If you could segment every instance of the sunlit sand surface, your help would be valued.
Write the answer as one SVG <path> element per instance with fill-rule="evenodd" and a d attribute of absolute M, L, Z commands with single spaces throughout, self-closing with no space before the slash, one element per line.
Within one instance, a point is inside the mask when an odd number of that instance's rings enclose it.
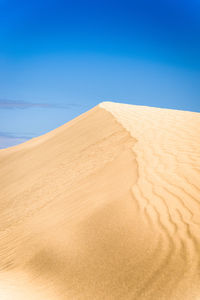
<path fill-rule="evenodd" d="M 155 300 L 168 299 L 200 299 L 200 114 L 196 113 L 104 102 L 88 112 L 47 134 L 11 148 L 0 150 L 0 300 L 93 300 L 150 299 Z"/>

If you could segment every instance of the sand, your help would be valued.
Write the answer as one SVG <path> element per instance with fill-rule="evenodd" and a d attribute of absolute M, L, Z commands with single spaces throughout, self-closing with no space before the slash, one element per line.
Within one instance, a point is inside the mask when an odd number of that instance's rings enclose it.
<path fill-rule="evenodd" d="M 104 102 L 91 110 L 47 134 L 11 148 L 0 150 L 0 300 L 73 300 L 167 299 L 200 299 L 200 114 L 189 112 L 129 105 L 108 102 Z"/>

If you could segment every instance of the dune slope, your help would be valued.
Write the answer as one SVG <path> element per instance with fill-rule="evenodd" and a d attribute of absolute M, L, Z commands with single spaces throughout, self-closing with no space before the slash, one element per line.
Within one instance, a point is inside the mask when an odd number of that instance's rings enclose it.
<path fill-rule="evenodd" d="M 196 113 L 137 106 L 105 102 L 75 119 L 47 134 L 20 145 L 0 151 L 0 300 L 46 299 L 51 300 L 80 299 L 200 299 L 200 293 L 200 115 Z"/>

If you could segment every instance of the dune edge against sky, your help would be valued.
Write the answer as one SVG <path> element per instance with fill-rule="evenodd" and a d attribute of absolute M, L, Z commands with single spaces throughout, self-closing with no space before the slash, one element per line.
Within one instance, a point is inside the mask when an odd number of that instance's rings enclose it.
<path fill-rule="evenodd" d="M 1 254 L 3 263 L 1 267 L 1 284 L 5 299 L 26 299 L 28 294 L 35 299 L 41 299 L 48 296 L 48 299 L 166 299 L 198 299 L 200 294 L 199 283 L 199 251 L 200 247 L 199 234 L 199 183 L 200 161 L 199 157 L 200 119 L 198 113 L 194 113 L 128 105 L 108 102 L 100 105 L 50 133 L 20 145 L 0 151 L 1 175 Z"/>

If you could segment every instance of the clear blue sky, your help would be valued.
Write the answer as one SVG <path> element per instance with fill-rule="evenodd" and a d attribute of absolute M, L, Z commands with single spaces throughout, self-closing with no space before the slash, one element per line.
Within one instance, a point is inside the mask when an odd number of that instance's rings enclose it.
<path fill-rule="evenodd" d="M 200 0 L 119 0 L 86 0 L 82 1 L 70 0 L 0 0 L 0 148 L 13 145 L 51 130 L 59 126 L 102 101 L 113 101 L 141 105 L 145 105 L 196 111 L 200 112 Z"/>

